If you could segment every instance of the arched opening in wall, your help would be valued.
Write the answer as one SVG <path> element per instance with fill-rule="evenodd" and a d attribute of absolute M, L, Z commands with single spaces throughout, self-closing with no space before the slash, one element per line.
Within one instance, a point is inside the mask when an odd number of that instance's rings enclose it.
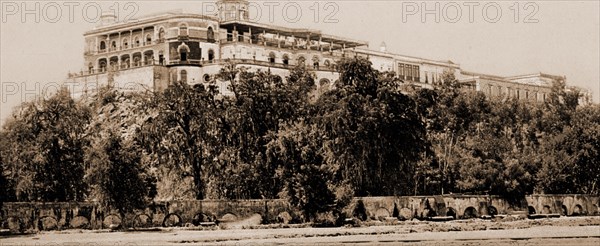
<path fill-rule="evenodd" d="M 213 62 L 214 58 L 214 51 L 213 49 L 209 49 L 208 54 L 208 60 L 211 64 Z"/>
<path fill-rule="evenodd" d="M 104 228 L 116 229 L 120 228 L 122 224 L 122 220 L 120 216 L 116 214 L 110 214 L 104 218 L 103 223 Z"/>
<path fill-rule="evenodd" d="M 530 214 L 536 214 L 536 211 L 534 207 L 532 206 L 528 206 L 528 214 L 532 215 Z"/>
<path fill-rule="evenodd" d="M 152 36 L 151 34 L 147 34 L 146 37 L 145 41 L 145 45 L 151 45 L 152 43 Z"/>
<path fill-rule="evenodd" d="M 238 220 L 238 216 L 232 213 L 226 213 L 218 220 L 221 222 L 226 222 L 224 223 L 230 222 L 234 222 Z"/>
<path fill-rule="evenodd" d="M 325 59 L 324 64 L 326 68 L 331 68 L 331 64 L 330 60 L 326 60 Z"/>
<path fill-rule="evenodd" d="M 188 28 L 186 24 L 181 24 L 179 28 L 179 36 L 188 36 Z"/>
<path fill-rule="evenodd" d="M 584 214 L 584 211 L 581 205 L 577 204 L 573 209 L 572 217 L 573 216 L 579 216 Z"/>
<path fill-rule="evenodd" d="M 319 57 L 315 55 L 315 57 L 314 55 L 312 59 L 313 63 L 313 67 L 314 69 L 318 69 L 319 67 L 319 61 L 320 61 Z"/>
<path fill-rule="evenodd" d="M 117 42 L 116 41 L 112 41 L 111 44 L 111 50 L 116 50 L 117 48 Z"/>
<path fill-rule="evenodd" d="M 102 72 L 100 73 L 106 72 L 107 66 L 107 60 L 104 58 L 98 60 L 98 64 L 99 72 Z"/>
<path fill-rule="evenodd" d="M 70 220 L 69 224 L 70 228 L 79 229 L 87 229 L 91 226 L 90 225 L 89 219 L 83 216 L 77 216 Z"/>
<path fill-rule="evenodd" d="M 128 49 L 129 47 L 129 40 L 126 38 L 125 37 L 122 41 L 122 45 L 124 49 Z"/>
<path fill-rule="evenodd" d="M 487 211 L 488 211 L 488 215 L 493 217 L 497 215 L 498 215 L 498 211 L 496 207 L 492 206 L 488 206 Z"/>
<path fill-rule="evenodd" d="M 133 227 L 136 228 L 146 228 L 152 226 L 152 222 L 151 217 L 145 214 L 139 214 L 135 216 L 133 222 Z"/>
<path fill-rule="evenodd" d="M 190 52 L 190 48 L 184 43 L 183 43 L 179 46 L 178 47 L 178 52 L 180 56 L 180 61 L 182 61 L 183 62 L 188 60 L 188 53 Z"/>
<path fill-rule="evenodd" d="M 99 48 L 100 52 L 105 52 L 106 50 L 106 45 L 105 41 L 100 41 L 100 43 Z"/>
<path fill-rule="evenodd" d="M 164 219 L 162 224 L 164 228 L 165 227 L 176 227 L 181 226 L 182 222 L 181 217 L 176 214 L 168 214 Z"/>
<path fill-rule="evenodd" d="M 208 74 L 204 74 L 203 77 L 204 82 L 207 83 L 211 81 L 211 76 Z"/>
<path fill-rule="evenodd" d="M 94 72 L 94 66 L 92 62 L 89 62 L 88 65 L 88 70 L 89 74 L 95 73 Z"/>
<path fill-rule="evenodd" d="M 543 208 L 543 209 L 542 213 L 545 214 L 551 214 L 552 212 L 551 207 L 549 205 L 545 205 Z"/>
<path fill-rule="evenodd" d="M 284 65 L 289 65 L 289 56 L 288 54 L 284 54 L 282 57 L 282 61 Z"/>
<path fill-rule="evenodd" d="M 119 58 L 116 56 L 114 56 L 109 59 L 109 61 L 110 69 L 114 71 L 118 69 L 118 64 Z"/>
<path fill-rule="evenodd" d="M 476 218 L 478 217 L 478 213 L 476 209 L 473 207 L 469 207 L 465 209 L 463 216 L 464 219 Z"/>
<path fill-rule="evenodd" d="M 321 95 L 328 91 L 330 88 L 331 83 L 329 79 L 323 78 L 319 81 L 318 94 Z"/>
<path fill-rule="evenodd" d="M 185 70 L 181 70 L 180 73 L 180 81 L 186 83 L 187 83 L 187 71 Z"/>
<path fill-rule="evenodd" d="M 195 215 L 192 220 L 192 224 L 193 224 L 196 226 L 200 225 L 201 223 L 210 222 L 215 222 L 215 217 L 207 214 L 201 213 L 199 213 Z"/>
<path fill-rule="evenodd" d="M 154 51 L 152 50 L 147 50 L 149 51 L 145 51 L 144 54 L 145 65 L 154 65 Z"/>
<path fill-rule="evenodd" d="M 304 56 L 299 56 L 297 59 L 297 65 L 300 66 L 305 66 L 306 58 L 302 57 Z"/>
<path fill-rule="evenodd" d="M 207 41 L 210 42 L 214 42 L 215 40 L 214 36 L 214 32 L 213 28 L 209 26 L 207 30 Z"/>
<path fill-rule="evenodd" d="M 276 56 L 274 52 L 270 52 L 269 55 L 269 62 L 271 63 L 275 63 Z"/>
<path fill-rule="evenodd" d="M 41 218 L 38 220 L 38 229 L 40 230 L 44 230 L 48 231 L 49 230 L 54 230 L 58 229 L 58 222 L 56 218 L 50 216 L 46 216 Z"/>
<path fill-rule="evenodd" d="M 161 27 L 159 30 L 158 37 L 158 41 L 159 43 L 163 43 L 165 40 L 165 32 L 164 28 Z"/>
<path fill-rule="evenodd" d="M 130 56 L 127 54 L 121 56 L 121 69 L 126 69 L 130 67 Z"/>
<path fill-rule="evenodd" d="M 375 217 L 377 220 L 384 221 L 386 218 L 391 216 L 390 212 L 385 208 L 380 208 L 375 211 Z"/>
<path fill-rule="evenodd" d="M 139 52 L 132 54 L 133 67 L 138 67 L 142 65 L 141 62 L 141 60 L 142 54 Z"/>
<path fill-rule="evenodd" d="M 135 36 L 134 39 L 134 47 L 139 47 L 141 45 L 139 36 Z"/>
<path fill-rule="evenodd" d="M 452 218 L 456 219 L 457 214 L 455 209 L 451 207 L 447 207 L 446 216 L 452 217 Z"/>
<path fill-rule="evenodd" d="M 569 215 L 568 214 L 568 210 L 566 206 L 565 205 L 561 205 L 561 211 L 560 215 L 565 216 Z"/>

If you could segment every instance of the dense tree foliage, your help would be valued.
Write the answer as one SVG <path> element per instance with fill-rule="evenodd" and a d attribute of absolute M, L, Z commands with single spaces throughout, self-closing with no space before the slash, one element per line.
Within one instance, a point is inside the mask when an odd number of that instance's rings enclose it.
<path fill-rule="evenodd" d="M 449 69 L 432 89 L 419 89 L 403 83 L 393 73 L 373 71 L 370 61 L 356 58 L 338 61 L 340 76 L 331 89 L 326 90 L 315 84 L 315 74 L 304 68 L 295 68 L 285 79 L 264 70 L 252 72 L 242 67 L 227 65 L 210 83 L 191 86 L 183 82 L 173 83 L 165 91 L 142 93 L 121 93 L 106 87 L 94 95 L 75 102 L 64 89 L 51 97 L 23 104 L 6 123 L 0 134 L 0 201 L 71 201 L 94 200 L 123 211 L 130 210 L 152 200 L 285 198 L 301 212 L 301 219 L 314 222 L 324 213 L 337 213 L 355 196 L 446 194 L 453 193 L 494 194 L 517 198 L 533 193 L 600 193 L 600 105 L 578 105 L 579 92 L 565 88 L 564 80 L 556 82 L 545 103 L 486 96 L 482 93 L 464 89 Z M 215 85 L 216 81 L 228 83 L 232 95 L 220 95 Z"/>
<path fill-rule="evenodd" d="M 32 102 L 24 103 L 5 124 L 4 128 L 5 146 L 2 154 L 5 167 L 9 174 L 8 178 L 14 182 L 16 195 L 20 201 L 63 201 L 84 200 L 87 187 L 81 182 L 84 174 L 83 155 L 83 149 L 88 143 L 86 136 L 86 127 L 90 119 L 90 112 L 89 108 L 77 104 L 70 96 L 66 89 L 62 89 L 48 99 L 42 98 Z"/>

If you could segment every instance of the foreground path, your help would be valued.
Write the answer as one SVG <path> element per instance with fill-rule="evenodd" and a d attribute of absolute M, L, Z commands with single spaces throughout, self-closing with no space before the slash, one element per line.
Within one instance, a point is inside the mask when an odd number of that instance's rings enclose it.
<path fill-rule="evenodd" d="M 541 226 L 522 229 L 439 232 L 416 232 L 410 233 L 405 226 L 377 226 L 361 228 L 307 228 L 285 229 L 251 229 L 201 231 L 196 231 L 175 229 L 166 231 L 144 232 L 106 232 L 78 231 L 46 232 L 34 235 L 6 237 L 0 238 L 0 246 L 11 245 L 155 245 L 303 245 L 337 245 L 341 244 L 362 245 L 516 245 L 600 245 L 600 226 Z"/>

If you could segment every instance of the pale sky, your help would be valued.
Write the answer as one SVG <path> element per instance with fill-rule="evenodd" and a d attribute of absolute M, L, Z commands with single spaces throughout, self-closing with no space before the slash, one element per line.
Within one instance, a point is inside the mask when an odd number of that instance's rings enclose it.
<path fill-rule="evenodd" d="M 527 2 L 507 1 L 485 2 L 407 1 L 305 1 L 253 1 L 251 17 L 259 22 L 291 27 L 301 27 L 321 30 L 326 33 L 370 42 L 370 49 L 377 49 L 384 40 L 390 52 L 438 60 L 450 60 L 461 65 L 462 70 L 506 76 L 541 72 L 557 75 L 566 75 L 568 84 L 592 90 L 595 103 L 599 102 L 600 86 L 600 1 L 544 1 L 526 5 Z M 138 17 L 168 10 L 184 9 L 185 12 L 212 14 L 214 1 L 139 1 L 129 5 L 125 2 L 111 1 L 83 2 L 28 1 L 23 2 L 2 0 L 2 19 L 0 23 L 0 125 L 8 117 L 14 107 L 44 90 L 53 91 L 66 78 L 67 73 L 81 70 L 83 66 L 84 32 L 96 26 L 96 11 L 113 12 L 117 9 L 119 18 Z M 255 13 L 258 6 L 262 11 L 259 19 Z M 439 21 L 435 21 L 435 13 L 439 13 Z M 282 14 L 285 6 L 288 14 Z M 62 15 L 56 15 L 59 8 Z M 440 7 L 436 12 L 436 2 Z M 23 11 L 24 6 L 29 12 Z"/>

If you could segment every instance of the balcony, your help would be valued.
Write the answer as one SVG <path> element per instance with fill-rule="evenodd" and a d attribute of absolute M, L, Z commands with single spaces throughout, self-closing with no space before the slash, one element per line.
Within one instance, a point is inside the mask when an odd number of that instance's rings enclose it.
<path fill-rule="evenodd" d="M 159 40 L 155 40 L 150 42 L 143 42 L 139 44 L 131 44 L 123 45 L 119 47 L 110 47 L 107 49 L 100 49 L 96 52 L 91 51 L 83 53 L 85 54 L 83 55 L 96 55 L 105 53 L 109 53 L 121 51 L 134 50 L 134 49 L 147 47 L 163 43 L 165 42 L 164 38 Z"/>

